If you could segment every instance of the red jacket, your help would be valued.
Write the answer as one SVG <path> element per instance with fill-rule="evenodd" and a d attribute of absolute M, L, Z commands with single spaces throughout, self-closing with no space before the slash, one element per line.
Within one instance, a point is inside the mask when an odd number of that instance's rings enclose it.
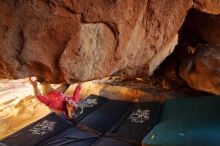
<path fill-rule="evenodd" d="M 53 92 L 50 92 L 46 95 L 45 96 L 39 95 L 37 97 L 39 100 L 40 101 L 50 108 L 54 110 L 63 112 L 65 110 L 65 106 L 68 98 L 69 99 L 72 100 L 77 103 L 80 101 L 80 92 L 81 88 L 80 84 L 77 84 L 76 88 L 75 89 L 72 97 L 65 96 L 63 93 L 57 90 L 51 91 Z"/>

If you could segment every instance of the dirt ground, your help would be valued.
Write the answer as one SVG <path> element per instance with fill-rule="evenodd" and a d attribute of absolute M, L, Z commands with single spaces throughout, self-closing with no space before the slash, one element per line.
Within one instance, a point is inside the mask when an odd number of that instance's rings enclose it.
<path fill-rule="evenodd" d="M 32 86 L 29 84 L 28 79 L 21 79 L 19 80 L 0 80 L 0 139 L 2 139 L 26 126 L 49 113 L 50 111 L 47 107 L 42 104 L 33 96 L 32 97 L 33 93 Z"/>

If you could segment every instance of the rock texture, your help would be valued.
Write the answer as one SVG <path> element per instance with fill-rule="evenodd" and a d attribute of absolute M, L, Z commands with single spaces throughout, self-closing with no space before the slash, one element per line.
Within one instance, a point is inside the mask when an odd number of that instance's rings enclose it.
<path fill-rule="evenodd" d="M 197 52 L 188 59 L 183 62 L 183 63 L 180 67 L 180 75 L 188 84 L 190 86 L 195 89 L 205 91 L 216 94 L 216 95 L 220 95 L 220 47 L 215 46 L 206 44 L 199 44 L 196 48 Z"/>
<path fill-rule="evenodd" d="M 165 0 L 161 1 L 149 0 L 87 0 L 83 1 L 73 0 L 52 1 L 34 0 L 23 1 L 12 0 L 2 1 L 0 3 L 0 74 L 1 78 L 22 78 L 31 75 L 44 79 L 51 82 L 70 82 L 91 80 L 111 75 L 128 75 L 132 76 L 152 74 L 158 66 L 173 50 L 178 40 L 178 32 L 183 22 L 188 10 L 192 5 L 192 0 Z"/>
<path fill-rule="evenodd" d="M 193 7 L 201 11 L 212 14 L 220 14 L 220 1 L 218 0 L 194 0 L 194 4 Z"/>

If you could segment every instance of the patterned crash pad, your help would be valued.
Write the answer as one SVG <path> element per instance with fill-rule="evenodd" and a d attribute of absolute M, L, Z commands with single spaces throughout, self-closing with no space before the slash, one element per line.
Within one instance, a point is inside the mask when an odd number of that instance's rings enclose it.
<path fill-rule="evenodd" d="M 210 96 L 208 97 L 191 98 L 177 99 L 172 99 L 166 101 L 163 109 L 161 114 L 161 118 L 159 122 L 147 136 L 143 139 L 143 144 L 147 146 L 220 146 L 220 125 L 219 127 L 220 121 L 220 96 Z"/>
<path fill-rule="evenodd" d="M 141 141 L 150 131 L 156 123 L 158 119 L 159 115 L 160 108 L 161 104 L 158 102 L 142 102 L 140 103 L 135 103 L 133 107 L 129 114 L 124 121 L 123 121 L 121 126 L 111 134 L 107 135 L 110 136 L 112 138 L 119 139 L 123 141 L 125 141 L 133 145 L 133 146 L 136 145 L 140 146 L 141 145 Z"/>
<path fill-rule="evenodd" d="M 50 139 L 41 144 L 43 146 L 43 145 L 52 146 L 58 146 L 63 145 L 64 142 L 66 146 L 72 145 L 81 146 L 88 146 L 98 140 L 101 136 L 114 127 L 115 127 L 120 120 L 132 104 L 128 102 L 125 102 L 113 100 L 110 100 L 104 103 L 93 112 L 80 121 L 75 127 L 67 130 L 62 133 L 61 134 Z M 70 141 L 66 144 L 65 141 Z"/>
<path fill-rule="evenodd" d="M 158 118 L 160 106 L 161 104 L 158 102 L 150 102 L 136 103 L 112 100 L 97 96 L 90 96 L 85 100 L 81 102 L 84 106 L 84 112 L 76 118 L 67 120 L 62 117 L 58 116 L 54 114 L 51 114 L 28 126 L 16 133 L 1 141 L 9 146 L 32 146 L 36 145 L 45 146 L 72 146 L 70 145 L 79 146 L 120 146 L 135 146 L 141 144 L 141 140 L 152 128 L 156 122 Z"/>
<path fill-rule="evenodd" d="M 68 146 L 72 145 L 81 146 L 126 146 L 131 146 L 140 145 L 142 139 L 150 130 L 156 122 L 159 114 L 160 103 L 155 102 L 137 103 L 133 103 L 118 101 L 111 100 L 103 104 L 92 113 L 86 117 L 81 121 L 73 128 L 69 129 L 58 135 L 48 140 L 41 144 L 43 146 Z"/>
<path fill-rule="evenodd" d="M 131 103 L 127 102 L 113 100 L 109 100 L 109 101 L 105 103 L 98 108 L 92 113 L 79 122 L 77 125 L 83 127 L 87 127 L 90 129 L 92 129 L 101 133 L 105 133 L 112 129 L 115 126 L 117 126 L 118 121 L 122 118 L 127 111 L 132 105 Z"/>
<path fill-rule="evenodd" d="M 118 128 L 113 129 L 107 133 L 95 143 L 95 146 L 103 146 L 101 145 L 109 146 L 113 146 L 111 145 L 118 146 L 139 146 L 141 145 L 141 141 L 150 131 L 156 123 L 159 116 L 160 105 L 162 105 L 158 102 L 143 102 L 139 103 L 133 103 L 133 106 L 131 107 L 127 113 L 120 122 L 120 126 L 116 127 Z"/>
<path fill-rule="evenodd" d="M 91 95 L 90 96 L 86 98 L 87 99 L 81 101 L 81 105 L 83 106 L 83 113 L 79 115 L 79 116 L 75 118 L 69 119 L 67 120 L 74 124 L 78 123 L 80 121 L 84 118 L 91 113 L 95 111 L 95 109 L 102 105 L 103 104 L 107 101 L 109 101 L 108 99 L 101 96 Z"/>
<path fill-rule="evenodd" d="M 49 138 L 61 133 L 62 132 L 67 129 L 72 127 L 86 116 L 95 111 L 95 109 L 107 101 L 109 100 L 100 96 L 91 95 L 86 99 L 81 101 L 81 102 L 84 107 L 84 112 L 76 118 L 70 119 L 60 118 L 62 117 L 55 115 L 57 114 L 52 113 L 37 121 L 19 131 L 14 134 L 13 134 L 5 139 L 2 140 L 0 144 L 1 145 L 5 144 L 9 146 L 24 146 L 28 145 L 29 146 L 33 146 L 46 140 Z"/>
<path fill-rule="evenodd" d="M 95 132 L 86 131 L 79 128 L 73 127 L 66 130 L 60 134 L 38 145 L 41 146 L 89 146 L 100 137 L 100 134 Z"/>
<path fill-rule="evenodd" d="M 1 142 L 9 146 L 34 146 L 39 143 L 42 142 L 48 138 L 53 136 L 67 129 L 72 127 L 72 125 L 64 120 L 60 117 L 53 113 L 35 122 L 19 131 L 14 134 L 13 134 L 5 139 L 4 138 Z"/>

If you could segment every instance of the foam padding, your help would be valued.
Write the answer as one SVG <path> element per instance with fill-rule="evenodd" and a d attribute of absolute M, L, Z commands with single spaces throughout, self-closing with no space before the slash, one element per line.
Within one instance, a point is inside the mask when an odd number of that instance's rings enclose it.
<path fill-rule="evenodd" d="M 210 96 L 208 97 L 190 98 L 172 99 L 165 101 L 164 108 L 163 107 L 161 118 L 159 122 L 148 135 L 144 138 L 143 143 L 147 146 L 201 146 L 220 146 L 220 125 L 219 127 L 220 119 L 220 96 Z"/>
<path fill-rule="evenodd" d="M 126 119 L 122 124 L 122 125 L 111 135 L 121 139 L 122 139 L 131 143 L 133 143 L 133 145 L 139 145 L 141 144 L 141 140 L 147 135 L 156 123 L 158 121 L 161 104 L 160 102 L 139 102 L 141 103 L 136 103 L 130 112 Z"/>
<path fill-rule="evenodd" d="M 2 140 L 1 142 L 9 146 L 34 146 L 39 143 L 44 141 L 53 136 L 71 127 L 72 127 L 72 125 L 64 120 L 60 117 L 53 113 L 52 113 L 35 122 L 19 131 Z"/>
<path fill-rule="evenodd" d="M 79 122 L 77 125 L 84 126 L 102 133 L 105 133 L 114 127 L 123 116 L 129 108 L 130 106 L 131 108 L 131 103 L 127 102 L 112 100 L 108 100 L 110 101 L 106 102 L 99 107 L 92 113 Z"/>
<path fill-rule="evenodd" d="M 63 132 L 60 134 L 54 137 L 53 137 L 46 141 L 40 144 L 39 146 L 74 146 L 88 146 L 95 142 L 100 136 L 100 134 L 93 132 L 83 129 L 85 130 L 78 128 L 75 127 L 68 129 Z"/>
<path fill-rule="evenodd" d="M 96 109 L 97 108 L 106 102 L 109 101 L 108 99 L 101 96 L 91 95 L 85 99 L 81 101 L 81 105 L 82 104 L 84 108 L 83 109 L 83 113 L 76 117 L 77 118 L 67 119 L 67 120 L 74 124 L 76 124 L 88 115 L 95 111 Z"/>

